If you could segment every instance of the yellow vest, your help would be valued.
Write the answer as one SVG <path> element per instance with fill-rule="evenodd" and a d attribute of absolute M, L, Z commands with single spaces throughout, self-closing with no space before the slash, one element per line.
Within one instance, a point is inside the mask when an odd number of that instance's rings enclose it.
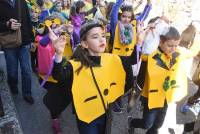
<path fill-rule="evenodd" d="M 166 98 L 167 103 L 180 101 L 181 99 L 187 95 L 187 78 L 185 70 L 183 67 L 184 65 L 182 59 L 182 57 L 178 51 L 174 53 L 172 57 L 171 58 L 167 58 L 167 56 L 163 53 L 162 53 L 158 50 L 152 54 L 148 56 L 147 63 L 147 72 L 146 74 L 144 87 L 141 95 L 148 98 L 148 105 L 149 109 L 163 107 Z M 166 86 L 164 86 L 164 82 L 167 82 L 165 81 L 169 82 L 168 88 L 166 90 Z M 172 59 L 173 62 L 170 68 L 170 59 Z"/>
<path fill-rule="evenodd" d="M 120 33 L 119 28 L 119 24 L 116 25 L 116 27 L 114 39 L 112 53 L 115 54 L 119 55 L 120 56 L 130 56 L 132 53 L 134 49 L 134 47 L 136 43 L 136 20 L 133 21 L 133 27 L 134 25 L 133 30 L 133 36 L 132 43 L 128 45 L 124 45 L 120 43 L 120 35 L 119 35 Z"/>
<path fill-rule="evenodd" d="M 66 38 L 67 42 L 64 50 L 63 57 L 64 57 L 68 60 L 69 60 L 73 53 L 70 41 L 70 36 L 67 35 Z M 46 81 L 51 82 L 57 83 L 57 81 L 52 78 L 54 77 L 50 76 L 49 76 L 48 80 Z M 45 78 L 45 75 L 43 75 L 39 74 L 39 77 L 43 79 Z"/>
<path fill-rule="evenodd" d="M 70 37 L 68 34 L 66 37 L 67 43 L 66 43 L 63 55 L 66 59 L 67 57 L 67 60 L 69 60 L 73 53 L 72 47 L 70 41 Z"/>
<path fill-rule="evenodd" d="M 72 63 L 73 69 L 73 77 L 72 92 L 75 109 L 79 120 L 89 123 L 91 122 L 105 113 L 104 107 L 97 89 L 93 80 L 92 74 L 91 73 L 90 68 L 83 68 L 77 76 L 76 70 L 81 66 L 80 62 L 70 60 L 71 65 Z M 93 67 L 94 74 L 96 78 L 99 87 L 104 100 L 105 104 L 108 104 L 113 102 L 119 97 L 124 94 L 125 78 L 125 72 L 123 68 L 120 58 L 116 55 L 103 53 L 101 57 L 101 67 Z"/>

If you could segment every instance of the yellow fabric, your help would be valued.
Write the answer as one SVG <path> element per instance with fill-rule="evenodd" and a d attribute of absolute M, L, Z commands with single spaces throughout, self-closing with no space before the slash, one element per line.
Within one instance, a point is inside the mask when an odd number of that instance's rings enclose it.
<path fill-rule="evenodd" d="M 86 11 L 86 12 L 93 8 L 93 6 L 91 2 L 89 2 L 85 1 L 85 4 L 84 11 Z M 94 14 L 91 14 L 86 17 L 88 19 L 92 19 L 93 15 Z"/>
<path fill-rule="evenodd" d="M 110 52 L 111 48 L 112 49 L 110 44 L 109 43 L 110 37 L 110 33 L 108 31 L 106 34 L 106 40 L 107 44 L 105 52 Z"/>
<path fill-rule="evenodd" d="M 58 18 L 56 18 L 52 20 L 45 20 L 45 22 L 44 22 L 47 27 L 49 27 L 53 24 L 61 25 L 59 24 L 61 24 L 61 20 Z"/>
<path fill-rule="evenodd" d="M 44 2 L 44 8 L 46 9 L 50 9 L 53 5 L 54 4 L 50 1 L 46 2 Z"/>
<path fill-rule="evenodd" d="M 120 42 L 120 35 L 119 35 L 120 33 L 119 28 L 119 24 L 116 25 L 116 27 L 114 39 L 112 53 L 115 54 L 119 55 L 120 56 L 130 56 L 132 53 L 134 49 L 134 47 L 136 43 L 136 20 L 135 20 L 132 22 L 134 27 L 132 28 L 134 28 L 133 31 L 133 36 L 134 36 L 132 40 L 132 43 L 129 45 L 122 45 Z"/>
<path fill-rule="evenodd" d="M 169 63 L 171 58 L 167 57 L 164 53 L 162 53 L 158 50 L 152 54 L 148 56 L 147 65 L 147 73 L 146 75 L 144 87 L 141 95 L 148 98 L 148 103 L 149 109 L 163 107 L 165 99 L 167 100 L 167 103 L 180 101 L 181 99 L 187 95 L 187 78 L 186 73 L 183 67 L 184 65 L 182 61 L 183 59 L 182 55 L 178 50 L 177 52 L 178 56 L 175 59 L 175 63 L 171 68 Z M 176 84 L 175 85 L 170 87 L 166 92 L 163 87 L 163 86 L 165 79 L 168 75 L 170 77 L 170 81 L 172 80 L 176 80 Z M 168 68 L 168 69 L 162 68 L 164 67 L 159 66 L 157 60 L 154 59 L 154 56 L 158 54 L 162 55 L 161 56 L 161 59 Z"/>
<path fill-rule="evenodd" d="M 91 122 L 105 113 L 102 101 L 101 100 L 100 96 L 93 80 L 93 78 L 91 72 L 89 68 L 83 68 L 79 74 L 77 76 L 76 70 L 81 66 L 80 62 L 72 61 L 73 60 L 70 61 L 73 67 L 73 78 L 72 91 L 75 109 L 79 120 L 89 123 Z M 104 100 L 105 104 L 108 104 L 113 102 L 119 97 L 124 94 L 125 78 L 125 72 L 123 68 L 123 66 L 120 59 L 117 55 L 108 54 L 104 53 L 101 57 L 101 67 L 93 67 L 94 73 L 99 87 Z M 108 91 L 107 93 L 106 95 L 106 91 Z"/>
<path fill-rule="evenodd" d="M 64 52 L 63 56 L 67 58 L 67 60 L 69 60 L 73 53 L 72 48 L 70 41 L 70 37 L 68 34 L 66 37 L 67 41 L 64 51 Z"/>
<path fill-rule="evenodd" d="M 56 83 L 58 82 L 54 79 L 53 78 L 52 76 L 49 76 L 48 80 L 46 81 Z M 39 77 L 42 78 L 43 81 L 45 79 L 45 75 L 43 75 L 39 74 Z"/>

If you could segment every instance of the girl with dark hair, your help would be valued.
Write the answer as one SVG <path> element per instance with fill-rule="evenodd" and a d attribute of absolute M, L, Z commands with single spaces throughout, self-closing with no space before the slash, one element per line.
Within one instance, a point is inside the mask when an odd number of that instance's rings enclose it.
<path fill-rule="evenodd" d="M 64 48 L 65 40 L 65 36 L 58 37 L 50 30 L 50 37 L 53 43 L 56 52 L 55 57 L 55 65 L 53 71 L 53 76 L 64 88 L 67 95 L 63 102 L 70 98 L 74 107 L 77 123 L 78 129 L 80 134 L 105 134 L 106 122 L 106 118 L 107 105 L 115 101 L 119 97 L 124 94 L 124 89 L 130 89 L 132 86 L 132 84 L 129 77 L 130 77 L 131 64 L 135 63 L 134 55 L 132 54 L 130 58 L 125 57 L 121 57 L 112 54 L 104 53 L 106 46 L 106 41 L 105 30 L 104 26 L 100 21 L 96 20 L 89 20 L 82 26 L 80 31 L 81 43 L 76 49 L 72 58 L 69 62 L 63 62 L 62 57 Z M 56 90 L 58 92 L 62 91 Z"/>
<path fill-rule="evenodd" d="M 112 9 L 110 17 L 111 23 L 110 22 L 111 28 L 111 41 L 113 45 L 112 53 L 117 54 L 121 56 L 130 56 L 133 50 L 136 43 L 136 29 L 137 25 L 136 21 L 140 22 L 144 21 L 147 17 L 150 11 L 151 7 L 151 1 L 149 0 L 147 0 L 147 4 L 142 14 L 134 18 L 133 8 L 132 5 L 124 4 L 123 5 L 121 4 L 125 1 L 123 0 L 117 0 Z M 120 14 L 119 12 L 120 10 Z"/>
<path fill-rule="evenodd" d="M 117 0 L 115 4 L 113 5 L 110 17 L 110 33 L 111 31 L 110 43 L 112 46 L 112 53 L 116 54 L 120 56 L 130 56 L 133 51 L 136 43 L 137 25 L 137 21 L 140 22 L 144 21 L 148 15 L 150 11 L 151 7 L 151 1 L 149 0 L 147 0 L 147 4 L 142 14 L 134 18 L 133 7 L 132 5 L 128 4 L 121 4 L 125 1 L 123 0 Z M 113 111 L 117 113 L 122 113 L 123 106 L 122 105 L 121 99 L 119 99 L 118 102 L 114 108 Z M 120 14 L 119 12 L 120 9 Z"/>
<path fill-rule="evenodd" d="M 44 97 L 43 101 L 44 103 L 47 107 L 50 112 L 51 117 L 52 121 L 52 126 L 54 133 L 55 134 L 61 134 L 61 129 L 60 125 L 59 116 L 61 112 L 65 107 L 65 106 L 69 104 L 69 101 L 62 102 L 62 98 L 65 98 L 66 96 L 65 90 L 64 90 L 60 87 L 58 82 L 51 76 L 50 70 L 52 70 L 52 63 L 53 65 L 52 59 L 55 53 L 55 49 L 53 48 L 51 40 L 49 39 L 48 32 L 48 27 L 51 27 L 53 30 L 57 35 L 64 34 L 68 38 L 65 45 L 65 50 L 64 55 L 65 59 L 69 59 L 69 58 L 72 54 L 71 45 L 69 39 L 70 38 L 68 34 L 72 33 L 72 31 L 70 27 L 70 25 L 62 24 L 61 20 L 52 16 L 45 20 L 45 24 L 42 25 L 45 26 L 37 30 L 44 33 L 39 34 L 41 35 L 36 36 L 36 39 L 38 43 L 37 50 L 37 54 L 38 68 L 37 66 L 38 72 L 38 77 L 41 87 L 42 87 L 47 90 L 48 94 L 49 101 L 46 101 L 47 96 Z M 59 90 L 61 92 L 55 92 L 55 90 Z M 54 96 L 50 94 L 52 94 L 57 94 Z M 60 102 L 58 104 L 54 103 L 56 102 Z M 53 111 L 51 109 L 57 109 Z M 64 27 L 66 28 L 64 30 L 63 26 Z M 49 104 L 53 104 L 54 105 L 49 105 Z"/>
<path fill-rule="evenodd" d="M 88 11 L 84 11 L 85 4 L 82 0 L 78 0 L 78 1 L 74 3 L 71 7 L 70 12 L 70 16 L 71 22 L 74 27 L 74 29 L 75 37 L 74 35 L 75 43 L 77 46 L 80 42 L 80 28 L 84 21 L 85 21 L 85 17 L 88 16 L 88 15 L 96 12 L 96 7 L 94 7 Z"/>
<path fill-rule="evenodd" d="M 144 86 L 142 91 L 141 96 L 142 103 L 144 107 L 143 112 L 143 119 L 134 119 L 130 118 L 128 119 L 129 127 L 129 133 L 133 133 L 134 128 L 140 128 L 147 129 L 147 134 L 157 134 L 159 129 L 163 124 L 168 106 L 168 104 L 176 102 L 180 100 L 187 95 L 187 77 L 184 68 L 184 59 L 192 57 L 196 55 L 200 49 L 197 38 L 194 39 L 194 44 L 189 51 L 185 51 L 181 48 L 178 47 L 181 37 L 178 31 L 173 27 L 169 27 L 168 32 L 164 35 L 160 35 L 160 44 L 157 50 L 151 54 L 147 55 L 142 55 L 141 57 L 143 61 L 147 61 L 147 68 Z"/>

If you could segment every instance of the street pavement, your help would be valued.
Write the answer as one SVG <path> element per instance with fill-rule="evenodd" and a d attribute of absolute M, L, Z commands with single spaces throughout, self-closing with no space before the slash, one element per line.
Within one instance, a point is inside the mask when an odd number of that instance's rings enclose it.
<path fill-rule="evenodd" d="M 32 84 L 32 88 L 33 96 L 36 102 L 32 105 L 27 104 L 23 99 L 22 95 L 21 94 L 21 90 L 19 95 L 13 96 L 13 99 L 15 103 L 17 111 L 21 124 L 24 134 L 53 134 L 53 132 L 51 126 L 51 121 L 49 113 L 42 101 L 43 97 L 46 93 L 45 89 L 41 88 L 38 82 L 37 77 L 33 72 L 32 80 L 33 80 Z M 127 113 L 125 109 L 123 114 L 117 114 L 113 113 L 113 115 L 112 134 L 128 134 L 127 131 L 127 116 L 132 115 L 130 116 L 137 117 L 137 118 L 142 116 L 141 108 L 140 106 L 140 102 L 137 102 L 135 108 L 129 113 Z M 78 134 L 77 128 L 76 125 L 75 117 L 72 113 L 72 112 L 71 104 L 62 114 L 59 118 L 61 123 L 63 134 Z M 184 103 L 184 100 L 178 104 L 177 121 L 179 124 L 174 126 L 176 133 L 177 134 L 181 134 L 182 132 L 183 127 L 182 123 L 186 122 L 187 120 L 184 115 L 179 112 L 180 105 Z M 196 88 L 190 81 L 190 94 L 195 93 L 193 92 L 197 89 Z M 144 134 L 145 132 L 144 130 L 140 129 L 136 129 L 136 134 Z M 163 130 L 160 134 L 168 134 L 166 127 L 168 125 L 164 125 Z M 4 58 L 0 58 L 0 62 L 3 66 L 5 71 L 5 62 Z M 19 76 L 19 89 L 21 89 L 21 76 Z M 124 98 L 124 107 L 126 106 L 127 98 Z M 164 124 L 169 124 L 166 120 Z M 173 113 L 170 110 L 169 113 Z M 169 119 L 170 117 L 172 115 L 169 115 Z M 176 118 L 176 117 L 172 117 L 172 118 Z"/>

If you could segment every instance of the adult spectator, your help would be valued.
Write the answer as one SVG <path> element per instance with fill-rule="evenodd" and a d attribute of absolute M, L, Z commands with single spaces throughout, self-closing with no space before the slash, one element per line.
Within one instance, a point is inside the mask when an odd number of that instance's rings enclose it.
<path fill-rule="evenodd" d="M 20 28 L 21 29 L 22 37 L 22 43 L 20 47 L 12 48 L 3 48 L 4 54 L 5 52 L 5 56 L 7 71 L 7 78 L 8 84 L 13 95 L 14 94 L 18 94 L 18 64 L 20 63 L 21 72 L 22 80 L 22 93 L 24 100 L 30 104 L 33 104 L 34 102 L 31 91 L 31 72 L 30 58 L 30 54 L 29 50 L 31 42 L 33 42 L 33 36 L 31 22 L 29 13 L 27 5 L 25 1 L 26 0 L 20 0 L 21 8 L 20 10 L 18 8 L 18 0 L 1 0 L 0 3 L 0 32 L 13 31 L 14 31 Z M 21 17 L 19 22 L 19 20 L 18 10 L 21 11 Z"/>

